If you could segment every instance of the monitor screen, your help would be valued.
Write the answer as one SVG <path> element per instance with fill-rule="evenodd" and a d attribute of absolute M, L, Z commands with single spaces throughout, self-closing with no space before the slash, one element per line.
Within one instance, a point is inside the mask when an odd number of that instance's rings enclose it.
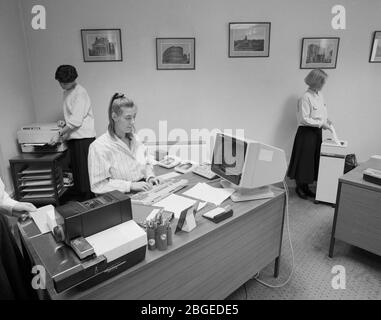
<path fill-rule="evenodd" d="M 217 134 L 215 143 L 214 147 L 212 165 L 211 170 L 218 175 L 228 181 L 236 185 L 239 185 L 242 177 L 243 166 L 244 166 L 247 148 L 247 142 L 237 139 L 233 137 L 221 134 Z"/>

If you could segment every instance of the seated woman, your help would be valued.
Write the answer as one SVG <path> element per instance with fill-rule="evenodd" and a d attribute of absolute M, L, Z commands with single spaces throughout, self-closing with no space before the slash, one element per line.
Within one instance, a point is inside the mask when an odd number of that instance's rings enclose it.
<path fill-rule="evenodd" d="M 152 185 L 160 183 L 155 177 L 152 166 L 149 162 L 147 156 L 147 150 L 135 134 L 135 120 L 137 112 L 137 107 L 132 100 L 128 98 L 123 94 L 113 94 L 108 111 L 109 119 L 108 132 L 99 137 L 90 145 L 88 161 L 91 191 L 97 194 L 101 194 L 115 190 L 118 190 L 125 193 L 132 192 L 147 191 L 151 189 Z"/>
<path fill-rule="evenodd" d="M 34 205 L 30 203 L 19 202 L 11 199 L 4 189 L 4 184 L 0 178 L 0 300 L 23 300 L 36 299 L 37 296 L 31 285 L 31 272 L 27 263 L 24 261 L 11 232 L 10 233 L 8 222 L 5 215 L 26 218 L 29 212 L 35 211 L 36 209 Z"/>

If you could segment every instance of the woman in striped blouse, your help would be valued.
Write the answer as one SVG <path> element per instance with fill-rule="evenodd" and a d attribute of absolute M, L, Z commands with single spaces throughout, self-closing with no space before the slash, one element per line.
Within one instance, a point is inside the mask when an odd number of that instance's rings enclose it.
<path fill-rule="evenodd" d="M 97 139 L 90 145 L 88 161 L 90 182 L 92 193 L 101 194 L 115 190 L 127 193 L 151 190 L 152 186 L 160 182 L 155 177 L 152 166 L 149 162 L 146 149 L 135 134 L 135 120 L 137 112 L 137 107 L 132 100 L 128 98 L 123 94 L 115 93 L 112 98 L 108 109 L 109 121 L 108 131 Z"/>

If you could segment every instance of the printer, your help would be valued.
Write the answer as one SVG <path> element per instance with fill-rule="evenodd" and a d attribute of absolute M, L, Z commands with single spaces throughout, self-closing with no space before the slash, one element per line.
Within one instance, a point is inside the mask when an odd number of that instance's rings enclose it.
<path fill-rule="evenodd" d="M 97 284 L 121 272 L 145 259 L 147 240 L 146 232 L 132 220 L 131 200 L 128 196 L 118 191 L 114 191 L 102 195 L 96 198 L 82 202 L 71 202 L 56 208 L 51 222 L 47 216 L 47 224 L 51 232 L 41 234 L 33 221 L 22 222 L 24 232 L 31 242 L 48 276 L 52 280 L 55 290 L 59 293 L 73 287 L 85 289 Z"/>
<path fill-rule="evenodd" d="M 24 126 L 19 130 L 17 132 L 17 137 L 23 153 L 42 153 L 61 152 L 65 151 L 67 147 L 66 143 L 60 143 L 54 146 L 50 146 L 49 143 L 54 135 L 56 135 L 60 128 L 56 123 L 51 123 L 41 124 L 37 123 Z"/>

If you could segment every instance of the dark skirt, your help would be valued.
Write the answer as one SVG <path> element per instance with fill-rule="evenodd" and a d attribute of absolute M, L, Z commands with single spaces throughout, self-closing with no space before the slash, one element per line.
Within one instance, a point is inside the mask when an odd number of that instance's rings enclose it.
<path fill-rule="evenodd" d="M 297 184 L 310 184 L 317 180 L 319 167 L 320 153 L 322 138 L 322 130 L 321 128 L 305 126 L 299 126 L 295 138 L 291 157 L 287 175 L 290 179 L 295 179 Z"/>
<path fill-rule="evenodd" d="M 88 194 L 91 198 L 91 192 L 89 179 L 88 166 L 88 153 L 90 144 L 96 139 L 94 138 L 86 138 L 84 139 L 76 139 L 68 140 L 67 142 L 70 154 L 71 169 L 73 173 L 74 187 L 75 191 L 82 194 Z"/>
<path fill-rule="evenodd" d="M 24 260 L 14 239 L 10 231 L 7 219 L 0 212 L 0 300 L 27 300 L 31 299 L 33 300 L 37 299 L 37 293 L 32 287 L 32 269 L 28 262 Z"/>

